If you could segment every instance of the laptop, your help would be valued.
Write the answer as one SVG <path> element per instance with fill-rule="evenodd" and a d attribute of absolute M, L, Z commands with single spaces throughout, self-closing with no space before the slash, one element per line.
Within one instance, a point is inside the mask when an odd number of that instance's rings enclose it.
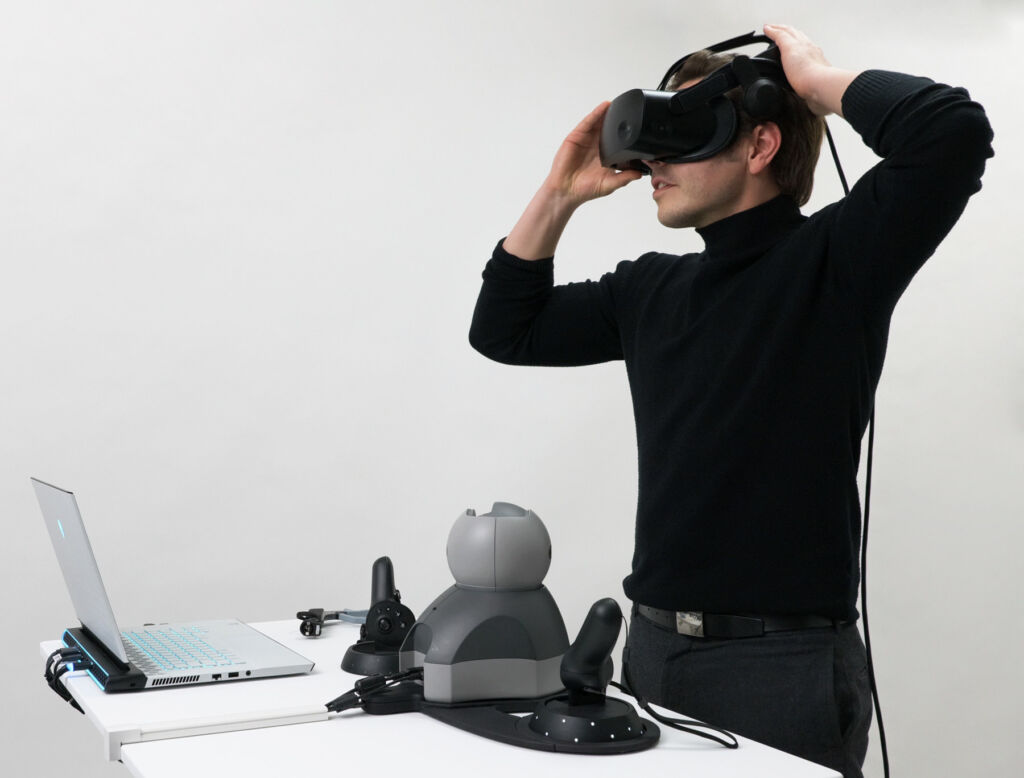
<path fill-rule="evenodd" d="M 93 664 L 89 674 L 104 691 L 117 692 L 205 683 L 211 683 L 308 673 L 313 669 L 314 663 L 243 622 L 234 619 L 173 624 L 148 624 L 123 630 L 118 626 L 92 550 L 74 493 L 33 478 L 32 483 L 59 563 L 81 627 L 67 629 L 62 637 L 67 646 L 80 648 Z"/>

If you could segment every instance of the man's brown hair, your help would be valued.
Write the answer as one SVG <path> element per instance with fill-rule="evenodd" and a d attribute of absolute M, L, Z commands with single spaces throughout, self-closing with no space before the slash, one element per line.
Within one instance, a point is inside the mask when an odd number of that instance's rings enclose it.
<path fill-rule="evenodd" d="M 781 132 L 781 146 L 769 166 L 777 184 L 782 192 L 793 197 L 801 207 L 809 200 L 813 186 L 813 176 L 819 155 L 825 127 L 824 118 L 814 115 L 803 100 L 787 88 L 783 92 L 783 108 L 774 120 Z M 682 84 L 691 80 L 704 78 L 733 59 L 735 54 L 712 53 L 706 49 L 692 54 L 668 82 L 667 90 L 676 91 Z M 752 130 L 756 123 L 742 108 L 742 87 L 736 87 L 725 94 L 736 105 L 739 115 L 737 137 Z"/>

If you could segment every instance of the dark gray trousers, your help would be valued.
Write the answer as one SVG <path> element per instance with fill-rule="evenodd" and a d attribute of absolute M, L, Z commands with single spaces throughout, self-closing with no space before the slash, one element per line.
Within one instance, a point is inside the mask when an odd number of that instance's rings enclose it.
<path fill-rule="evenodd" d="M 872 714 L 872 707 L 864 644 L 855 625 L 772 633 L 760 637 L 737 639 L 709 639 L 684 636 L 634 614 L 622 660 L 634 690 L 651 702 L 778 749 L 833 768 L 848 778 L 861 778 Z"/>

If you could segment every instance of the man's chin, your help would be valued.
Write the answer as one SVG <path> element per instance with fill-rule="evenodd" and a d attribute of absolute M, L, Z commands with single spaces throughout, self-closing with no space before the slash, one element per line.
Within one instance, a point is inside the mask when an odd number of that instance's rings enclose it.
<path fill-rule="evenodd" d="M 689 228 L 695 226 L 697 219 L 697 215 L 686 211 L 679 211 L 663 210 L 659 209 L 657 216 L 658 220 L 663 226 L 674 229 Z"/>

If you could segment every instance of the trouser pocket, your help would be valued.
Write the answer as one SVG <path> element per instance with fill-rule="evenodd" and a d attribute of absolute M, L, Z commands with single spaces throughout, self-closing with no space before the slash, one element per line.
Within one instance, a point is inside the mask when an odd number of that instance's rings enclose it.
<path fill-rule="evenodd" d="M 831 630 L 804 630 L 796 632 L 778 633 L 750 639 L 691 641 L 688 647 L 665 661 L 660 678 L 660 698 L 669 706 L 687 715 L 779 749 L 809 758 L 841 747 L 842 736 L 835 690 L 834 661 L 835 632 Z"/>

